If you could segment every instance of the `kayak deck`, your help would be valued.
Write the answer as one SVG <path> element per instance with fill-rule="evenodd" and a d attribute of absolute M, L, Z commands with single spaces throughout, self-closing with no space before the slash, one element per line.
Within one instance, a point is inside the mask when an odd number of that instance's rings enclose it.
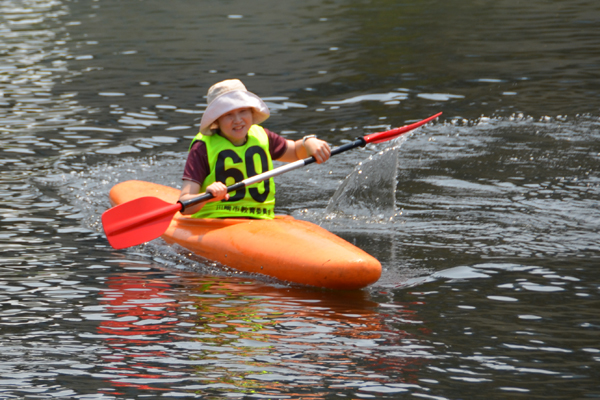
<path fill-rule="evenodd" d="M 332 289 L 359 289 L 377 281 L 381 274 L 381 265 L 377 260 L 362 250 L 317 225 L 288 216 L 277 216 L 272 220 L 244 219 L 196 219 L 177 213 L 162 237 L 169 244 L 177 244 L 202 257 L 241 271 L 266 275 L 283 281 Z M 179 190 L 166 186 L 140 181 L 128 181 L 115 185 L 110 192 L 110 201 L 113 206 L 141 197 L 150 196 L 159 198 L 170 203 L 176 203 L 179 196 Z"/>

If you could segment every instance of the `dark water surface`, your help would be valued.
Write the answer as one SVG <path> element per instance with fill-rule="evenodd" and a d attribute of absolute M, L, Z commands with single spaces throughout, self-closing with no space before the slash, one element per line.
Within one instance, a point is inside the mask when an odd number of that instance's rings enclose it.
<path fill-rule="evenodd" d="M 80 1 L 2 0 L 0 8 L 0 399 L 270 398 L 579 399 L 600 397 L 600 132 L 600 3 L 589 1 L 302 1 Z M 442 119 L 415 132 L 406 141 L 369 146 L 278 178 L 278 211 L 318 223 L 377 257 L 385 268 L 381 280 L 365 290 L 347 293 L 297 287 L 235 272 L 190 257 L 158 240 L 121 252 L 109 248 L 98 219 L 107 206 L 111 185 L 131 178 L 178 186 L 190 138 L 196 133 L 210 84 L 236 76 L 267 101 L 274 114 L 264 125 L 293 140 L 311 132 L 335 144 L 444 111 Z"/>

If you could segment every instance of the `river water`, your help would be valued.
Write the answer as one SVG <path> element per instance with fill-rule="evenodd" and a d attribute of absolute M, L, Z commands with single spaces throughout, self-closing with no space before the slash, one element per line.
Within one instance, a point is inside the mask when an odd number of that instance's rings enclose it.
<path fill-rule="evenodd" d="M 0 13 L 0 399 L 272 398 L 577 399 L 600 397 L 600 173 L 600 3 L 581 0 L 562 2 L 500 0 L 457 1 L 229 1 L 1 0 Z M 313 132 L 333 145 L 443 112 L 441 119 L 415 132 L 403 142 L 373 145 L 332 158 L 328 163 L 278 176 L 278 212 L 320 224 L 379 258 L 385 271 L 378 283 L 357 292 L 324 291 L 237 273 L 185 255 L 158 240 L 127 250 L 111 250 L 102 232 L 99 215 L 109 207 L 107 193 L 114 183 L 139 178 L 178 187 L 189 141 L 196 134 L 210 84 L 235 76 L 268 102 L 273 116 L 263 125 L 293 140 Z M 359 171 L 373 179 L 356 179 Z"/>

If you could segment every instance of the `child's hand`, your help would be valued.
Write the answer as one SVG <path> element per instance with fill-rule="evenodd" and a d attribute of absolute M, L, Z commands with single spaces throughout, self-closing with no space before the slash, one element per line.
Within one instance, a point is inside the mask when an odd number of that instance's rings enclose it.
<path fill-rule="evenodd" d="M 326 161 L 330 158 L 331 152 L 329 145 L 325 141 L 315 138 L 310 138 L 305 141 L 304 146 L 309 156 L 313 156 L 318 164 L 322 163 Z"/>
<path fill-rule="evenodd" d="M 209 201 L 216 201 L 227 200 L 229 199 L 229 195 L 227 192 L 227 186 L 221 182 L 219 181 L 218 181 L 213 183 L 207 187 L 206 192 L 213 194 L 214 198 Z"/>

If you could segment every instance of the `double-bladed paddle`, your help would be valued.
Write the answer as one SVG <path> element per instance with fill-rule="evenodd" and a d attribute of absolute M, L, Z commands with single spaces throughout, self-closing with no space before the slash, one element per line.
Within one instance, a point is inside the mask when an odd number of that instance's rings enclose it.
<path fill-rule="evenodd" d="M 137 245 L 157 238 L 165 232 L 175 214 L 184 210 L 188 207 L 207 201 L 214 197 L 211 193 L 204 193 L 192 199 L 171 204 L 154 197 L 143 197 L 119 205 L 104 212 L 102 216 L 102 223 L 107 239 L 113 248 L 120 249 Z M 430 117 L 415 123 L 387 131 L 374 133 L 358 138 L 353 142 L 332 149 L 331 156 L 338 154 L 357 147 L 363 147 L 369 143 L 382 143 L 396 138 L 403 134 L 419 127 L 439 117 L 441 112 Z M 282 166 L 248 178 L 227 187 L 228 193 L 282 174 L 309 164 L 316 162 L 315 158 L 309 157 Z"/>

